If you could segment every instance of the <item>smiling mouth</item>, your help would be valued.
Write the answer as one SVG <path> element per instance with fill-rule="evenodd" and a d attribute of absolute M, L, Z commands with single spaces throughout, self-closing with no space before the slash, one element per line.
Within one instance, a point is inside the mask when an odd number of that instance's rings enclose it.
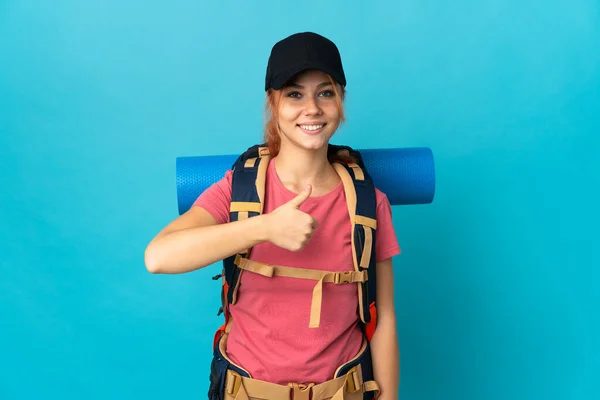
<path fill-rule="evenodd" d="M 307 133 L 316 133 L 320 131 L 325 127 L 326 123 L 322 124 L 302 124 L 296 125 L 301 129 Z"/>

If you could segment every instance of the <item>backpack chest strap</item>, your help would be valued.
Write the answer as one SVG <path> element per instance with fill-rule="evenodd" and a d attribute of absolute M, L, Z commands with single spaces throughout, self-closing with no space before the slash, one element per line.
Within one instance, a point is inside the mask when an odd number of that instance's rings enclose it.
<path fill-rule="evenodd" d="M 358 283 L 359 284 L 368 281 L 368 271 L 347 271 L 337 272 L 272 265 L 251 260 L 240 257 L 236 259 L 236 264 L 240 269 L 258 274 L 267 277 L 286 277 L 312 280 L 317 282 L 313 290 L 309 328 L 318 328 L 320 325 L 320 320 L 323 292 L 323 283 L 344 284 Z"/>

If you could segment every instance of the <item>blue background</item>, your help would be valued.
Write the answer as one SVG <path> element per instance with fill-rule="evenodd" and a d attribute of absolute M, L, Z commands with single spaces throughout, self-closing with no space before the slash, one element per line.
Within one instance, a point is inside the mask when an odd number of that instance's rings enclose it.
<path fill-rule="evenodd" d="M 395 225 L 404 253 L 395 259 L 397 316 L 402 356 L 401 399 L 591 399 L 600 397 L 598 209 L 600 181 L 600 5 L 596 0 L 529 1 L 434 1 L 328 2 L 130 1 L 2 0 L 0 6 L 0 399 L 123 399 L 206 398 L 212 337 L 221 320 L 217 316 L 219 286 L 210 280 L 220 266 L 178 276 L 153 276 L 145 271 L 142 254 L 149 240 L 176 215 L 175 164 L 176 156 L 237 153 L 260 140 L 264 101 L 263 82 L 267 57 L 274 42 L 297 31 L 314 30 L 334 40 L 341 50 L 348 79 L 347 122 L 334 141 L 361 148 L 427 146 L 435 152 L 438 184 L 433 205 L 393 207 Z"/>

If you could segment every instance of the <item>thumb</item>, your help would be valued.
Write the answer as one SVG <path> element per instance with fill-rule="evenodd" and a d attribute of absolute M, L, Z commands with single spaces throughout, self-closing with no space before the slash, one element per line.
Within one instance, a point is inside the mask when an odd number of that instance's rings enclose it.
<path fill-rule="evenodd" d="M 296 208 L 298 208 L 309 198 L 311 193 L 312 193 L 312 187 L 310 184 L 305 187 L 305 189 L 294 198 L 289 203 Z"/>

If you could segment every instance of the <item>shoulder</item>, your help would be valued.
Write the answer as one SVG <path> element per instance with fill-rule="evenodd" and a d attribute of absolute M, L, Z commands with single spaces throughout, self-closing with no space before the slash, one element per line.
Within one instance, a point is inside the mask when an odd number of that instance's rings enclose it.
<path fill-rule="evenodd" d="M 231 170 L 227 170 L 219 180 L 215 182 L 213 186 L 215 186 L 222 190 L 231 192 L 232 183 L 233 179 L 233 170 L 229 169 Z"/>
<path fill-rule="evenodd" d="M 389 206 L 390 204 L 389 200 L 386 194 L 377 188 L 375 188 L 376 198 L 377 208 L 381 207 L 382 206 Z"/>
<path fill-rule="evenodd" d="M 380 190 L 376 188 L 376 217 L 379 222 L 384 223 L 388 223 L 392 218 L 392 211 L 391 204 L 386 194 Z"/>
<path fill-rule="evenodd" d="M 219 223 L 224 223 L 228 221 L 229 217 L 229 210 L 232 194 L 232 170 L 227 170 L 222 178 L 203 191 L 195 201 L 193 205 L 206 209 Z"/>
<path fill-rule="evenodd" d="M 231 197 L 232 188 L 233 174 L 233 170 L 227 170 L 224 174 L 221 179 L 216 182 L 211 186 L 207 192 L 213 192 L 212 195 L 227 195 Z"/>
<path fill-rule="evenodd" d="M 233 174 L 233 170 L 229 169 L 231 170 L 227 170 L 224 175 L 220 182 L 221 183 L 230 186 L 232 185 Z"/>

